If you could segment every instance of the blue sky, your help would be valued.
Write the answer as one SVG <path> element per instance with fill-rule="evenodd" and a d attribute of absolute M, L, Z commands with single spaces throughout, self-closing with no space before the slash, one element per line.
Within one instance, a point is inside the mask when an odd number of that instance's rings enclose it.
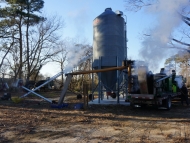
<path fill-rule="evenodd" d="M 126 4 L 123 0 L 69 0 L 59 1 L 45 0 L 45 3 L 43 11 L 48 14 L 52 15 L 55 14 L 62 17 L 65 23 L 65 26 L 63 30 L 63 37 L 77 38 L 80 37 L 80 39 L 87 39 L 87 41 L 91 46 L 93 43 L 93 24 L 92 26 L 93 21 L 96 17 L 102 13 L 103 13 L 106 8 L 112 8 L 113 11 L 119 10 L 122 11 L 127 18 L 127 36 L 129 41 L 128 44 L 128 58 L 133 59 L 138 59 L 138 55 L 140 47 L 141 47 L 140 34 L 154 22 L 152 15 L 145 14 L 143 11 L 137 12 L 130 12 L 124 9 Z M 48 69 L 47 71 L 45 67 L 42 70 L 43 74 L 46 70 L 46 74 L 48 74 L 52 76 L 53 74 L 47 73 Z M 54 69 L 57 73 L 60 69 Z"/>
<path fill-rule="evenodd" d="M 147 14 L 143 16 L 142 12 L 135 13 L 126 11 L 125 8 L 125 4 L 123 0 L 65 0 L 61 2 L 57 3 L 50 0 L 45 0 L 45 2 L 44 11 L 49 14 L 56 14 L 62 16 L 65 22 L 65 27 L 63 33 L 64 37 L 73 37 L 71 38 L 77 37 L 86 38 L 90 44 L 92 44 L 93 34 L 92 23 L 95 18 L 103 12 L 104 12 L 105 8 L 111 7 L 113 11 L 119 10 L 124 12 L 124 13 L 127 17 L 127 21 L 128 37 L 129 43 L 128 41 L 129 52 L 128 56 L 134 58 L 132 57 L 137 58 L 138 52 L 136 51 L 140 48 L 139 33 L 141 33 L 145 28 L 146 26 L 146 29 L 151 22 Z"/>
<path fill-rule="evenodd" d="M 154 27 L 154 25 L 159 25 L 158 23 L 163 20 L 162 25 L 158 26 L 154 30 L 159 32 L 165 29 L 162 33 L 162 35 L 170 34 L 168 29 L 172 29 L 178 25 L 176 24 L 171 27 L 169 22 L 173 19 L 169 19 L 174 15 L 171 15 L 166 16 L 166 14 L 171 12 L 163 11 L 168 9 L 172 11 L 172 8 L 176 8 L 176 5 L 170 0 L 164 1 L 166 0 L 160 0 L 161 4 L 154 9 L 154 7 L 151 9 L 143 11 L 143 10 L 136 12 L 130 12 L 125 9 L 126 3 L 122 0 L 58 0 L 45 0 L 44 11 L 47 15 L 53 15 L 55 14 L 62 17 L 65 23 L 65 26 L 63 30 L 63 37 L 77 38 L 84 39 L 88 39 L 86 40 L 91 46 L 93 43 L 93 26 L 92 24 L 94 19 L 99 15 L 104 12 L 105 8 L 112 8 L 113 11 L 119 10 L 122 11 L 127 18 L 127 26 L 128 48 L 128 58 L 134 60 L 143 60 L 139 56 L 139 52 L 144 53 L 144 56 L 151 56 L 148 57 L 153 64 L 154 68 L 153 72 L 155 72 L 155 66 L 157 71 L 158 72 L 161 67 L 164 67 L 164 61 L 166 56 L 170 56 L 166 53 L 164 54 L 158 49 L 156 45 L 156 52 L 151 50 L 151 45 L 145 45 L 150 48 L 144 49 L 142 47 L 142 43 L 141 39 L 142 33 L 146 33 L 146 32 Z M 51 76 L 55 75 L 59 70 L 58 68 L 54 68 L 54 71 L 50 73 L 47 73 L 48 65 L 42 69 L 41 73 L 42 72 Z M 153 42 L 159 45 L 161 41 L 158 40 Z M 182 1 L 189 1 L 187 0 L 177 0 L 179 4 Z M 154 36 L 159 39 L 159 34 Z M 159 14 L 159 8 L 162 12 L 162 14 Z M 151 41 L 145 41 L 146 44 Z M 166 28 L 165 23 L 168 23 Z M 159 56 L 154 56 L 155 53 Z M 150 55 L 146 55 L 147 52 Z M 149 52 L 146 51 L 150 50 Z"/>

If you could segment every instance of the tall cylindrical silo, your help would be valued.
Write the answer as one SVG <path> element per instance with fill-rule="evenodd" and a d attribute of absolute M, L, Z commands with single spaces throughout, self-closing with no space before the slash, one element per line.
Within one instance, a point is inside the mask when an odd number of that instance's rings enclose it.
<path fill-rule="evenodd" d="M 117 13 L 113 12 L 111 8 L 106 8 L 104 12 L 94 19 L 93 24 L 93 69 L 106 68 L 120 66 L 122 65 L 122 61 L 126 58 L 125 47 L 126 49 L 125 25 L 125 21 L 123 17 L 121 16 L 123 12 L 117 11 Z M 110 91 L 114 89 L 117 81 L 117 71 L 108 71 L 110 72 L 105 72 L 101 73 L 101 76 L 100 80 L 102 81 L 103 85 L 107 91 Z"/>

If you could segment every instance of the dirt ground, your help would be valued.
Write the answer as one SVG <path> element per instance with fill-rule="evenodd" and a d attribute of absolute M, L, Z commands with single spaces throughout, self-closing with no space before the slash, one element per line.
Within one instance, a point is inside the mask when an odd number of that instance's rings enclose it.
<path fill-rule="evenodd" d="M 70 93 L 66 95 L 65 103 L 68 103 L 68 106 L 60 109 L 51 107 L 49 103 L 35 96 L 27 96 L 24 101 L 20 103 L 15 103 L 12 101 L 4 101 L 0 100 L 0 142 L 3 143 L 72 143 L 103 143 L 107 142 L 112 143 L 118 142 L 125 143 L 177 143 L 190 143 L 190 107 L 180 105 L 180 102 L 176 101 L 172 103 L 172 109 L 169 111 L 162 109 L 156 109 L 151 107 L 141 108 L 133 108 L 122 105 L 91 105 L 86 109 L 75 109 L 74 106 L 78 103 L 82 103 L 84 99 L 77 100 L 76 95 Z M 59 93 L 54 91 L 51 95 L 47 95 L 47 97 L 58 97 Z"/>

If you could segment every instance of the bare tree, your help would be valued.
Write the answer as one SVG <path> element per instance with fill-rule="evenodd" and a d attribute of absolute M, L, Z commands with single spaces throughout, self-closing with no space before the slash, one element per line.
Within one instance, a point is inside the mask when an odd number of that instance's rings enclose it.
<path fill-rule="evenodd" d="M 140 10 L 145 7 L 150 6 L 156 3 L 158 0 L 125 0 L 126 5 L 125 6 L 126 10 L 131 11 L 135 11 L 136 12 Z"/>
<path fill-rule="evenodd" d="M 67 42 L 69 41 L 63 40 L 64 41 L 60 42 L 58 46 L 59 50 L 59 54 L 55 55 L 57 56 L 51 57 L 52 61 L 59 64 L 60 68 L 60 69 L 63 73 L 64 68 L 67 55 L 68 51 L 67 53 L 68 48 L 67 50 L 68 46 L 67 48 Z M 60 88 L 63 86 L 64 80 L 64 76 L 62 73 L 61 77 Z"/>
<path fill-rule="evenodd" d="M 52 60 L 58 64 L 59 64 L 60 68 L 61 71 L 65 72 L 70 72 L 76 69 L 87 70 L 87 64 L 89 67 L 89 62 L 85 61 L 79 65 L 77 65 L 78 62 L 85 57 L 92 55 L 92 46 L 88 45 L 90 44 L 85 44 L 85 42 L 79 42 L 78 40 L 70 38 L 65 38 L 59 45 L 59 54 L 54 57 L 52 57 Z M 78 84 L 77 79 L 79 77 L 75 76 L 77 77 L 73 77 L 73 84 L 71 84 L 72 86 L 73 87 Z M 64 82 L 64 75 L 62 74 L 61 78 L 60 87 L 62 87 Z"/>
<path fill-rule="evenodd" d="M 178 73 L 184 76 L 187 80 L 188 87 L 190 84 L 190 78 L 189 80 L 190 72 L 190 54 L 183 50 L 180 51 L 176 54 L 172 56 L 165 60 L 165 67 L 172 67 L 172 69 L 178 69 Z"/>
<path fill-rule="evenodd" d="M 35 15 L 41 8 L 43 8 L 44 1 L 42 0 L 29 0 L 21 1 L 15 0 L 17 1 L 7 0 L 2 1 L 7 3 L 6 4 L 4 7 L 0 8 L 0 14 L 1 12 L 0 19 L 1 17 L 0 24 L 4 26 L 5 30 L 0 30 L 1 32 L 3 31 L 4 32 L 2 35 L 1 33 L 0 37 L 5 37 L 5 35 L 3 34 L 6 34 L 6 36 L 10 33 L 14 36 L 13 38 L 16 43 L 19 43 L 16 45 L 19 45 L 19 65 L 18 63 L 19 68 L 16 70 L 18 70 L 19 78 L 23 77 L 22 76 L 23 71 L 23 60 L 24 42 L 23 38 L 24 34 L 24 29 L 26 24 L 27 26 L 26 35 L 26 39 L 28 39 L 28 32 L 29 26 L 30 26 L 35 23 L 38 23 L 40 18 L 39 16 Z M 7 27 L 4 25 L 8 25 L 8 29 L 10 30 L 6 30 L 6 29 Z"/>
<path fill-rule="evenodd" d="M 29 59 L 29 65 L 28 64 L 26 65 L 31 67 L 27 68 L 31 70 L 29 71 L 27 71 L 27 76 L 29 77 L 35 73 L 36 73 L 36 78 L 41 68 L 46 64 L 51 61 L 52 61 L 52 57 L 56 56 L 60 51 L 59 47 L 58 49 L 60 43 L 60 39 L 61 35 L 58 34 L 61 29 L 63 28 L 64 24 L 64 23 L 60 18 L 56 16 L 51 16 L 53 17 L 49 17 L 47 20 L 43 21 L 40 22 L 35 29 L 31 29 L 30 34 L 31 35 L 30 42 L 29 58 L 26 55 L 24 63 Z"/>
<path fill-rule="evenodd" d="M 0 70 L 3 64 L 5 59 L 12 47 L 13 43 L 11 45 L 7 46 L 5 42 L 0 49 L 0 51 L 4 53 L 0 62 Z"/>
<path fill-rule="evenodd" d="M 8 22 L 8 23 L 4 21 L 0 21 L 0 50 L 1 56 L 0 54 L 1 58 L 0 63 L 0 68 L 1 70 L 3 65 L 4 67 L 4 62 L 6 59 L 6 58 L 12 49 L 15 43 L 15 37 L 14 39 L 15 33 L 17 33 L 12 27 L 11 28 L 12 24 Z"/>
<path fill-rule="evenodd" d="M 36 12 L 34 13 L 39 12 L 41 12 L 39 11 L 43 8 L 44 4 L 44 1 L 42 0 L 27 0 L 26 2 L 25 0 L 26 10 L 25 18 L 26 30 L 26 49 L 27 65 L 27 69 L 28 73 L 30 72 L 29 53 L 30 55 L 29 50 L 29 29 L 32 25 L 33 26 L 41 21 L 46 20 L 44 19 L 46 18 L 42 17 L 39 16 L 33 13 Z M 27 80 L 29 80 L 29 76 L 26 76 Z"/>
<path fill-rule="evenodd" d="M 70 86 L 70 90 L 76 90 L 81 91 L 82 89 L 82 83 L 84 82 L 90 84 L 91 78 L 92 77 L 88 74 L 84 74 L 86 75 L 78 75 L 74 76 L 71 82 Z M 88 44 L 74 44 L 83 51 L 81 55 L 77 57 L 80 57 L 78 58 L 83 59 L 85 57 L 89 57 L 91 56 L 93 51 L 92 52 L 93 47 Z M 77 65 L 75 69 L 79 71 L 86 71 L 91 70 L 92 66 L 92 58 L 88 59 L 87 60 L 82 62 L 81 64 Z"/>
<path fill-rule="evenodd" d="M 28 44 L 29 42 L 29 48 L 28 50 L 27 45 L 23 45 L 23 51 L 22 56 L 23 54 L 22 62 L 23 68 L 25 68 L 23 73 L 26 77 L 27 80 L 31 77 L 35 80 L 39 74 L 40 69 L 46 64 L 51 61 L 52 61 L 52 57 L 56 56 L 60 51 L 59 47 L 61 35 L 60 34 L 61 29 L 64 27 L 64 23 L 62 19 L 61 18 L 56 16 L 53 16 L 43 21 L 41 21 L 35 26 L 29 29 L 29 39 Z M 21 66 L 20 65 L 20 59 L 19 61 L 20 55 L 20 45 L 16 38 L 14 36 L 9 39 L 9 43 L 11 39 L 14 43 L 11 47 L 8 53 L 7 58 L 5 58 L 9 65 L 9 69 L 13 71 L 15 78 L 17 78 L 20 71 Z M 25 41 L 24 37 L 22 40 Z M 29 68 L 27 67 L 30 66 Z M 29 71 L 27 70 L 30 69 Z"/>
<path fill-rule="evenodd" d="M 125 6 L 126 10 L 130 11 L 134 11 L 136 12 L 148 6 L 151 6 L 156 4 L 159 3 L 159 0 L 127 0 L 123 1 L 126 3 Z M 187 27 L 183 30 L 182 35 L 183 35 L 187 38 L 189 38 L 190 37 L 189 28 L 190 24 L 189 11 L 190 13 L 189 9 L 189 6 L 188 5 L 181 10 L 183 11 L 175 11 L 178 12 L 181 17 L 183 21 L 186 25 Z M 174 38 L 171 39 L 171 43 L 175 46 L 174 44 L 176 43 L 187 46 L 188 46 L 189 48 L 190 44 L 185 42 L 185 41 L 182 40 L 186 38 L 184 38 L 178 39 L 174 37 Z M 142 34 L 145 36 L 150 36 L 152 35 L 146 34 Z"/>

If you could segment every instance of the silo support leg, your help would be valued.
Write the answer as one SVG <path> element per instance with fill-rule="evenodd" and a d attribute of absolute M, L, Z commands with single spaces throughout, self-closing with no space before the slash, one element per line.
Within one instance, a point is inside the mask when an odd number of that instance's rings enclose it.
<path fill-rule="evenodd" d="M 60 98 L 58 102 L 58 105 L 61 105 L 62 104 L 67 91 L 67 90 L 72 78 L 72 76 L 73 75 L 69 74 L 66 79 L 66 81 L 63 89 L 61 93 Z"/>

